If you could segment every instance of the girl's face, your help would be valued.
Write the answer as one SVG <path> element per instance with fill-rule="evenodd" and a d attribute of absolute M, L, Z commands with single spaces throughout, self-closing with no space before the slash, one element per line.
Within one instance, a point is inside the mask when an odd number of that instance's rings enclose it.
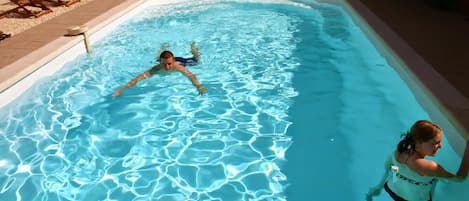
<path fill-rule="evenodd" d="M 441 144 L 442 136 L 441 132 L 438 132 L 436 136 L 433 138 L 427 141 L 423 142 L 418 142 L 416 145 L 416 151 L 423 156 L 435 156 L 436 153 L 438 149 L 439 149 L 443 146 Z"/>

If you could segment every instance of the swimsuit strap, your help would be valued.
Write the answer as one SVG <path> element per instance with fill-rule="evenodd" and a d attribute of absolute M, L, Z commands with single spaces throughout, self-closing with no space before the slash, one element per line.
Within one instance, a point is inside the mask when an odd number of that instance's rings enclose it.
<path fill-rule="evenodd" d="M 415 185 L 423 186 L 427 186 L 432 185 L 438 180 L 436 179 L 435 178 L 428 182 L 422 182 L 416 181 L 412 179 L 402 175 L 397 172 L 396 171 L 396 176 L 401 179 Z"/>

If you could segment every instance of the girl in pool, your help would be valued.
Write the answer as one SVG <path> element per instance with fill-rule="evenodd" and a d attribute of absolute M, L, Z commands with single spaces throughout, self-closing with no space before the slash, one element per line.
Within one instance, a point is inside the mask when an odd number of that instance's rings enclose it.
<path fill-rule="evenodd" d="M 382 188 L 396 201 L 408 200 L 415 201 L 427 201 L 432 200 L 432 195 L 437 179 L 442 178 L 451 179 L 457 181 L 461 181 L 465 179 L 468 173 L 469 165 L 469 141 L 466 142 L 466 146 L 459 169 L 455 175 L 447 171 L 436 162 L 425 159 L 425 156 L 435 156 L 437 150 L 441 148 L 441 142 L 442 136 L 441 129 L 436 125 L 429 121 L 423 120 L 419 120 L 411 127 L 410 131 L 406 133 L 404 138 L 398 143 L 397 148 L 387 159 L 385 163 L 385 172 L 380 183 L 376 186 L 370 189 L 367 195 L 367 200 L 372 200 L 372 197 L 379 194 Z"/>

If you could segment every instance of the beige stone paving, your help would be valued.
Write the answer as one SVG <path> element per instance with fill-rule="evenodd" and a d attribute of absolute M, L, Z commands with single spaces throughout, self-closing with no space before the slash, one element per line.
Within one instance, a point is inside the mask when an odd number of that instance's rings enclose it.
<path fill-rule="evenodd" d="M 47 5 L 53 10 L 53 12 L 43 15 L 37 18 L 25 18 L 18 14 L 14 13 L 7 14 L 4 18 L 0 19 L 0 31 L 14 35 L 16 35 L 26 30 L 38 25 L 72 10 L 76 8 L 84 5 L 95 0 L 80 0 L 80 2 L 73 4 L 68 7 L 64 6 L 59 6 L 51 2 L 43 2 Z M 0 0 L 0 14 L 6 11 L 16 7 L 16 5 L 8 0 Z M 35 11 L 39 8 L 27 7 Z"/>
<path fill-rule="evenodd" d="M 73 5 L 69 7 L 52 7 L 53 12 L 36 18 L 27 19 L 21 18 L 6 18 L 0 19 L 0 24 L 6 27 L 5 22 L 10 23 L 11 30 L 18 33 L 9 38 L 0 42 L 0 69 L 4 68 L 40 48 L 55 40 L 64 37 L 67 27 L 78 25 L 82 25 L 111 9 L 125 2 L 133 2 L 129 0 L 82 0 L 82 2 Z M 1 0 L 4 10 L 6 6 L 5 0 Z M 24 23 L 32 20 L 33 23 Z M 55 9 L 61 9 L 57 13 Z M 19 27 L 14 28 L 14 24 Z M 5 30 L 1 30 L 8 33 L 10 33 Z"/>

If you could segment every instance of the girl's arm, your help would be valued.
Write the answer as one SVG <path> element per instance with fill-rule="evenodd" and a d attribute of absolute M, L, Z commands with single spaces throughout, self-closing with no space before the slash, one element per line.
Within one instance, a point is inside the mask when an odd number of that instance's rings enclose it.
<path fill-rule="evenodd" d="M 416 163 L 416 168 L 418 173 L 425 176 L 432 176 L 442 178 L 450 179 L 454 181 L 462 181 L 467 178 L 469 167 L 469 141 L 466 142 L 466 147 L 464 152 L 462 158 L 459 168 L 456 174 L 453 174 L 444 169 L 441 165 L 434 161 L 422 159 L 417 160 Z"/>
<path fill-rule="evenodd" d="M 376 186 L 370 188 L 368 194 L 367 192 L 366 199 L 367 201 L 371 201 L 372 199 L 372 197 L 379 195 L 383 187 L 389 176 L 391 168 L 391 164 L 392 156 L 393 155 L 388 156 L 384 164 L 384 172 L 380 181 Z M 395 152 L 391 153 L 394 154 L 394 153 Z"/>

